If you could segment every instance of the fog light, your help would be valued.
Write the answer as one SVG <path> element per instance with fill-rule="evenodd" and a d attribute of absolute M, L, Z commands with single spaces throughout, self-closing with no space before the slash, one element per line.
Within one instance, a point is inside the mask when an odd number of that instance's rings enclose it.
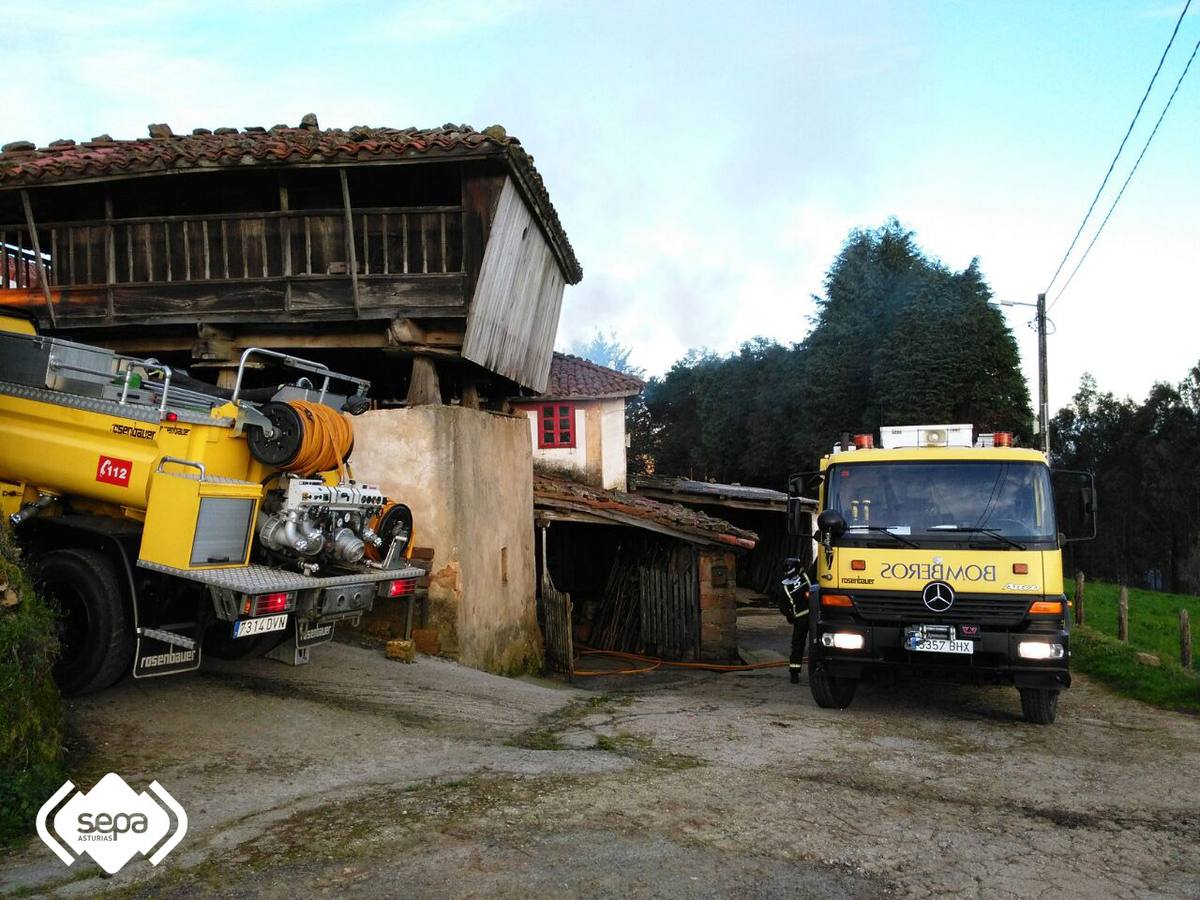
<path fill-rule="evenodd" d="M 844 650 L 861 650 L 864 645 L 864 638 L 862 634 L 850 632 L 838 632 L 836 633 L 826 633 L 821 636 L 821 642 L 823 646 Z"/>
<path fill-rule="evenodd" d="M 1063 659 L 1064 651 L 1062 644 L 1036 641 L 1021 641 L 1018 647 L 1018 653 L 1021 658 L 1034 660 Z"/>

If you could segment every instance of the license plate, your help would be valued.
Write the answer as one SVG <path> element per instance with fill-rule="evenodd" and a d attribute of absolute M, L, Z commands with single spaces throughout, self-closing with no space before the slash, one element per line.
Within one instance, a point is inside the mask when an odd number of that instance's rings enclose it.
<path fill-rule="evenodd" d="M 233 638 L 239 638 L 284 630 L 287 625 L 288 614 L 282 614 L 255 619 L 242 620 L 234 623 L 233 630 Z"/>
<path fill-rule="evenodd" d="M 911 649 L 918 652 L 927 652 L 961 654 L 973 654 L 974 646 L 973 641 L 941 639 L 925 639 L 916 643 Z"/>

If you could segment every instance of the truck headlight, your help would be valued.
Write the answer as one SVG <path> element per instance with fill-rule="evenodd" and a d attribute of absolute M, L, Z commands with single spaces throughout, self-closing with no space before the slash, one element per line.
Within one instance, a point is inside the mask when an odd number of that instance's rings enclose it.
<path fill-rule="evenodd" d="M 821 642 L 823 646 L 844 650 L 861 650 L 864 645 L 864 638 L 862 634 L 854 632 L 827 632 L 821 636 Z"/>
<path fill-rule="evenodd" d="M 1065 653 L 1062 644 L 1037 641 L 1021 641 L 1018 646 L 1018 655 L 1024 659 L 1039 660 L 1062 659 Z"/>

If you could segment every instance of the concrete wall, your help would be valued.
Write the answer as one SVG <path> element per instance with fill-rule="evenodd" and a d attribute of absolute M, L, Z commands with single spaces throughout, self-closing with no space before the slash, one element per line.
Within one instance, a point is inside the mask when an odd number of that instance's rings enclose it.
<path fill-rule="evenodd" d="M 536 619 L 532 505 L 532 463 L 528 429 L 523 419 L 458 407 L 424 406 L 407 409 L 370 411 L 354 419 L 355 449 L 350 462 L 356 479 L 380 485 L 389 498 L 409 505 L 414 514 L 415 544 L 435 549 L 429 588 L 429 625 L 437 630 L 442 652 L 468 665 L 491 672 L 515 673 L 541 667 L 542 640 Z"/>

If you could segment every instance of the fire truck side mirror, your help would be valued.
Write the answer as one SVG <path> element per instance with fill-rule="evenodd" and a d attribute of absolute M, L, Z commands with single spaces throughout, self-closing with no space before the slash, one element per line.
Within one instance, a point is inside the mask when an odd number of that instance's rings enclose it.
<path fill-rule="evenodd" d="M 846 530 L 846 520 L 838 510 L 832 509 L 825 509 L 819 516 L 817 522 L 819 531 L 823 534 L 835 539 L 839 538 Z"/>
<path fill-rule="evenodd" d="M 1095 539 L 1097 532 L 1097 494 L 1092 473 L 1070 470 L 1053 470 L 1053 475 L 1061 539 L 1063 543 Z"/>

